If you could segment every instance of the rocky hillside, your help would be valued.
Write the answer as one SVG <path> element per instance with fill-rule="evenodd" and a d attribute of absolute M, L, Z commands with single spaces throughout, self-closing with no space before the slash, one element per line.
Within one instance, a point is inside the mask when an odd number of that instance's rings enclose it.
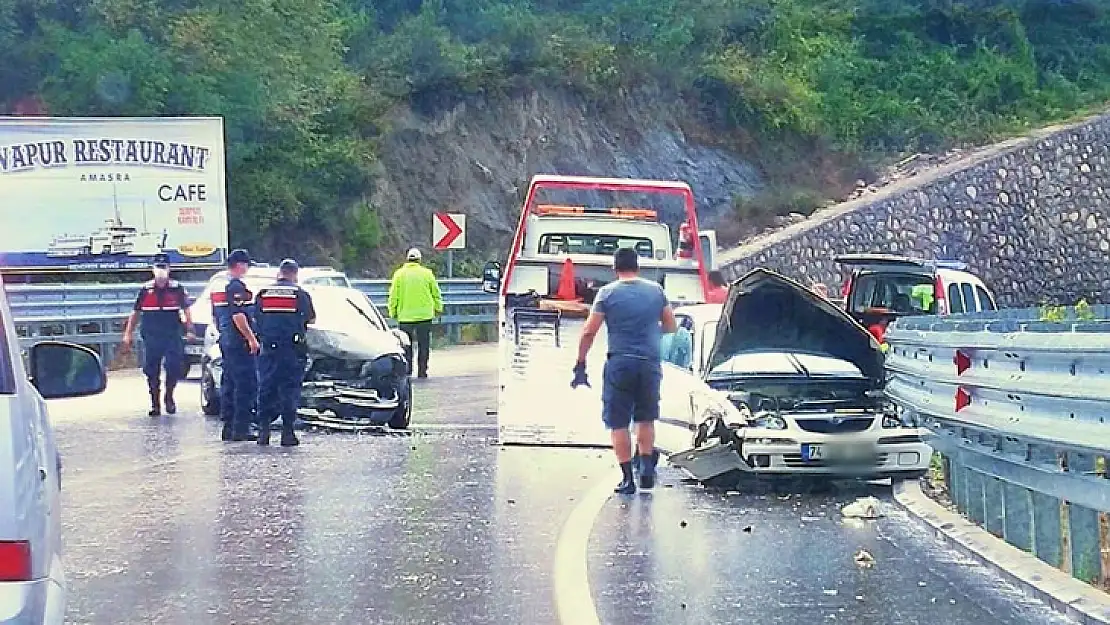
<path fill-rule="evenodd" d="M 758 193 L 763 185 L 757 168 L 725 147 L 709 145 L 703 138 L 706 130 L 685 112 L 682 101 L 645 88 L 624 96 L 619 106 L 601 107 L 568 89 L 545 89 L 497 99 L 472 98 L 446 111 L 424 116 L 405 106 L 396 113 L 383 146 L 376 187 L 370 203 L 379 210 L 383 236 L 382 255 L 375 259 L 387 266 L 397 258 L 390 255 L 410 244 L 427 248 L 431 239 L 431 213 L 440 210 L 467 214 L 469 259 L 502 258 L 515 229 L 521 204 L 532 174 L 552 173 L 684 180 L 695 189 L 703 227 L 712 227 L 732 218 L 733 199 Z"/>

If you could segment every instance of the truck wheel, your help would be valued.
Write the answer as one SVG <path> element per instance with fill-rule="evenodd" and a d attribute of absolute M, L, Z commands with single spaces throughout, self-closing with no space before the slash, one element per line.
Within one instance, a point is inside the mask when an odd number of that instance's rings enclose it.
<path fill-rule="evenodd" d="M 412 401 L 411 382 L 406 379 L 400 393 L 402 399 L 402 403 L 395 411 L 393 416 L 387 424 L 392 429 L 407 429 L 411 423 L 412 407 Z"/>

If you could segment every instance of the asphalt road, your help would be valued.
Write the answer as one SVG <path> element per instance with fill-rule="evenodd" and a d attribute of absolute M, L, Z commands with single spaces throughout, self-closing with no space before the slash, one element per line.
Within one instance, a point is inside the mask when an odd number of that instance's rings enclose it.
<path fill-rule="evenodd" d="M 220 443 L 216 422 L 201 417 L 195 382 L 181 387 L 178 416 L 146 417 L 144 381 L 137 375 L 115 375 L 103 396 L 50 403 L 64 457 L 64 522 L 70 594 L 68 623 L 244 624 L 248 623 L 563 624 L 739 623 L 980 624 L 1065 622 L 972 562 L 941 546 L 891 502 L 888 487 L 851 487 L 814 494 L 797 485 L 743 485 L 742 494 L 706 490 L 667 470 L 654 494 L 610 498 L 613 467 L 607 452 L 589 450 L 500 447 L 495 444 L 496 354 L 490 347 L 438 351 L 432 355 L 432 378 L 418 382 L 414 426 L 410 434 L 364 435 L 304 433 L 298 449 Z M 866 493 L 883 498 L 887 516 L 877 521 L 842 520 L 839 507 Z M 862 548 L 875 556 L 873 568 L 859 568 L 852 556 Z"/>

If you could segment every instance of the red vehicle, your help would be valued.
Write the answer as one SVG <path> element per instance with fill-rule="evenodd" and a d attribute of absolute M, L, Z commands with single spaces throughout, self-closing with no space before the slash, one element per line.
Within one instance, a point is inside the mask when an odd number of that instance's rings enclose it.
<path fill-rule="evenodd" d="M 502 358 L 499 406 L 499 426 L 501 443 L 609 446 L 609 437 L 600 420 L 600 384 L 571 391 L 568 379 L 575 360 L 580 331 L 598 289 L 616 278 L 612 268 L 613 253 L 620 247 L 634 248 L 640 255 L 641 277 L 658 281 L 674 304 L 703 303 L 710 288 L 708 274 L 712 267 L 714 233 L 699 231 L 692 189 L 683 182 L 540 175 L 531 180 L 503 275 L 499 267 L 486 267 L 484 289 L 500 294 L 500 341 Z M 590 358 L 605 358 L 604 331 L 597 338 Z M 590 369 L 600 375 L 602 362 L 591 363 Z"/>

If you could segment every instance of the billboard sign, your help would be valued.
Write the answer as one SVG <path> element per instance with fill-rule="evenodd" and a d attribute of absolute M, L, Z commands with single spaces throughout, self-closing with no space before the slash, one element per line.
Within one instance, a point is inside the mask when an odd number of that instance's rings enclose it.
<path fill-rule="evenodd" d="M 149 268 L 153 256 L 164 252 L 176 268 L 211 267 L 225 263 L 228 239 L 223 122 L 221 118 L 56 118 L 0 117 L 0 270 L 5 272 L 70 271 L 98 272 Z"/>

